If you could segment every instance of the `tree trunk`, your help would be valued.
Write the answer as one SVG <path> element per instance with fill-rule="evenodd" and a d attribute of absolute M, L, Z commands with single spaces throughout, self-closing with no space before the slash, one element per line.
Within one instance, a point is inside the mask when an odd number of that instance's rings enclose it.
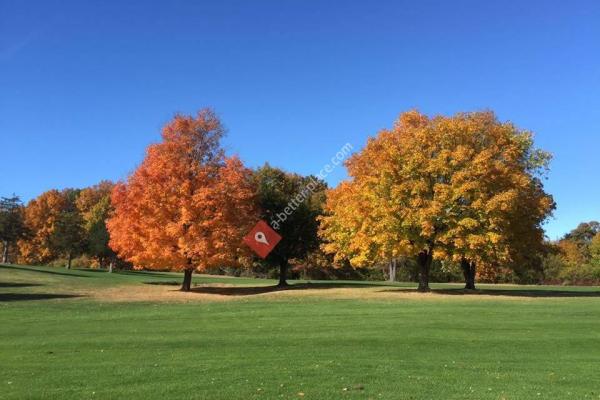
<path fill-rule="evenodd" d="M 188 268 L 184 270 L 184 277 L 182 285 L 180 290 L 186 292 L 190 291 L 191 288 L 192 278 L 193 269 Z"/>
<path fill-rule="evenodd" d="M 3 248 L 2 263 L 6 264 L 7 263 L 8 263 L 9 245 L 8 241 L 3 241 Z"/>
<path fill-rule="evenodd" d="M 419 268 L 419 285 L 417 290 L 420 292 L 430 292 L 429 281 L 430 270 L 432 262 L 432 250 L 424 250 L 419 253 L 417 257 L 417 261 Z"/>
<path fill-rule="evenodd" d="M 287 280 L 288 260 L 284 260 L 280 262 L 280 269 L 278 287 L 284 287 L 288 286 Z"/>
<path fill-rule="evenodd" d="M 113 255 L 109 256 L 109 271 L 107 272 L 111 273 L 113 272 L 117 264 L 117 258 L 115 254 L 111 254 Z"/>
<path fill-rule="evenodd" d="M 70 252 L 68 255 L 68 258 L 66 267 L 67 269 L 71 269 L 72 259 L 72 255 Z"/>
<path fill-rule="evenodd" d="M 391 282 L 395 282 L 396 280 L 397 264 L 397 260 L 395 259 L 391 259 L 389 265 L 389 281 Z"/>
<path fill-rule="evenodd" d="M 461 259 L 461 266 L 465 280 L 465 290 L 476 290 L 475 283 L 476 270 L 476 266 L 475 262 L 470 262 L 465 259 Z"/>

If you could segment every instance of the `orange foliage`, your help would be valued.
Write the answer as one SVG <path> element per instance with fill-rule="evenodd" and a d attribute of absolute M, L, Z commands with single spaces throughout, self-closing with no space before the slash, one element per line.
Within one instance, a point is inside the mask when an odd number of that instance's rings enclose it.
<path fill-rule="evenodd" d="M 51 247 L 50 240 L 60 216 L 69 206 L 69 202 L 66 193 L 55 190 L 51 190 L 42 194 L 29 202 L 25 208 L 25 223 L 29 230 L 32 234 L 29 238 L 19 241 L 18 245 L 20 253 L 20 261 L 27 263 L 44 263 L 53 260 L 60 255 Z"/>
<path fill-rule="evenodd" d="M 562 240 L 558 242 L 558 246 L 561 252 L 563 258 L 565 262 L 571 266 L 575 267 L 580 266 L 586 264 L 588 260 L 586 256 L 582 251 L 578 244 L 573 241 L 569 240 Z"/>
<path fill-rule="evenodd" d="M 122 257 L 132 262 L 135 266 L 155 269 L 190 270 L 202 270 L 214 266 L 238 264 L 246 250 L 242 243 L 242 238 L 256 221 L 255 200 L 255 191 L 251 183 L 250 172 L 237 157 L 226 158 L 218 143 L 224 132 L 220 122 L 210 110 L 201 110 L 196 117 L 177 116 L 163 128 L 161 143 L 149 146 L 145 159 L 126 182 L 117 184 L 112 193 L 113 215 L 107 224 L 110 234 L 110 246 Z"/>

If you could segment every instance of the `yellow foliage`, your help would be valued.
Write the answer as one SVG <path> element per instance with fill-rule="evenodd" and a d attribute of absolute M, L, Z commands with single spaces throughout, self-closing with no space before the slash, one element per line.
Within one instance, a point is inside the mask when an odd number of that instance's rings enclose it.
<path fill-rule="evenodd" d="M 519 254 L 542 244 L 543 234 L 541 224 L 554 208 L 553 198 L 545 193 L 539 176 L 547 166 L 549 155 L 533 148 L 532 135 L 507 123 L 500 123 L 492 112 L 460 113 L 452 117 L 437 116 L 430 118 L 414 110 L 401 115 L 391 130 L 383 130 L 375 137 L 369 139 L 364 149 L 349 159 L 346 164 L 350 179 L 329 192 L 319 234 L 325 239 L 324 251 L 335 254 L 336 260 L 348 259 L 355 266 L 371 265 L 398 256 L 415 256 L 423 250 L 433 251 L 435 258 L 457 261 L 463 259 L 482 265 L 492 265 L 517 259 Z"/>

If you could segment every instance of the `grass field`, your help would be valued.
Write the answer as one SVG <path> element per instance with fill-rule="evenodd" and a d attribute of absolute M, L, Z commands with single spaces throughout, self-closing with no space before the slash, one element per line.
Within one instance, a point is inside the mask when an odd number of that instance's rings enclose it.
<path fill-rule="evenodd" d="M 179 274 L 135 272 L 109 274 L 103 271 L 34 267 L 0 266 L 0 399 L 56 398 L 63 399 L 384 399 L 600 399 L 600 288 L 491 286 L 482 284 L 480 294 L 464 294 L 458 285 L 434 285 L 434 293 L 424 295 L 416 293 L 412 284 L 393 285 L 353 282 L 295 282 L 290 290 L 272 291 L 273 281 L 196 275 L 194 293 L 178 293 Z"/>

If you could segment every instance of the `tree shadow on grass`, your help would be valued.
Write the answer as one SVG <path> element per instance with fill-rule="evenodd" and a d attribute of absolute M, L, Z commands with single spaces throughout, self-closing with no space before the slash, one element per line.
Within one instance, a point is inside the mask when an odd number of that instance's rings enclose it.
<path fill-rule="evenodd" d="M 43 286 L 42 284 L 32 283 L 24 283 L 6 282 L 0 282 L 0 288 L 17 288 L 28 287 Z"/>
<path fill-rule="evenodd" d="M 57 275 L 73 277 L 83 277 L 88 278 L 92 276 L 74 273 L 70 273 L 57 271 L 53 271 L 37 269 L 28 267 L 12 265 L 5 265 L 5 264 L 0 266 L 2 268 L 12 269 L 24 271 L 37 273 L 41 273 Z"/>
<path fill-rule="evenodd" d="M 138 276 L 142 275 L 156 277 L 165 277 L 174 278 L 173 274 L 169 273 L 161 272 L 141 271 L 142 270 L 134 271 L 122 270 L 120 271 L 114 271 L 114 274 L 115 273 L 123 275 L 131 275 Z"/>
<path fill-rule="evenodd" d="M 145 284 L 149 285 L 168 286 L 179 286 L 183 283 L 175 281 L 149 281 L 147 282 L 142 282 Z"/>
<path fill-rule="evenodd" d="M 319 290 L 343 288 L 355 288 L 381 286 L 377 284 L 359 283 L 344 283 L 333 282 L 331 283 L 303 283 L 291 284 L 287 286 L 278 286 L 274 285 L 266 286 L 193 286 L 190 292 L 208 294 L 216 294 L 226 296 L 248 296 L 276 292 L 316 289 Z"/>
<path fill-rule="evenodd" d="M 468 290 L 456 288 L 458 289 L 433 289 L 429 292 L 435 294 L 462 296 L 498 296 L 519 297 L 542 298 L 567 298 L 600 297 L 600 291 L 579 291 L 561 290 L 539 289 L 516 289 L 512 290 L 502 289 L 488 289 Z M 391 289 L 383 290 L 380 292 L 397 293 L 420 293 L 415 289 Z"/>
<path fill-rule="evenodd" d="M 229 287 L 207 286 L 196 286 L 191 289 L 191 292 L 205 294 L 214 294 L 226 296 L 248 296 L 280 291 L 289 290 L 292 287 L 264 286 L 233 286 Z"/>
<path fill-rule="evenodd" d="M 107 269 L 101 268 L 73 268 L 73 270 L 77 271 L 95 273 L 107 273 L 108 271 Z"/>
<path fill-rule="evenodd" d="M 82 297 L 80 295 L 68 294 L 32 293 L 0 293 L 0 302 L 26 301 L 37 300 L 64 299 Z"/>

